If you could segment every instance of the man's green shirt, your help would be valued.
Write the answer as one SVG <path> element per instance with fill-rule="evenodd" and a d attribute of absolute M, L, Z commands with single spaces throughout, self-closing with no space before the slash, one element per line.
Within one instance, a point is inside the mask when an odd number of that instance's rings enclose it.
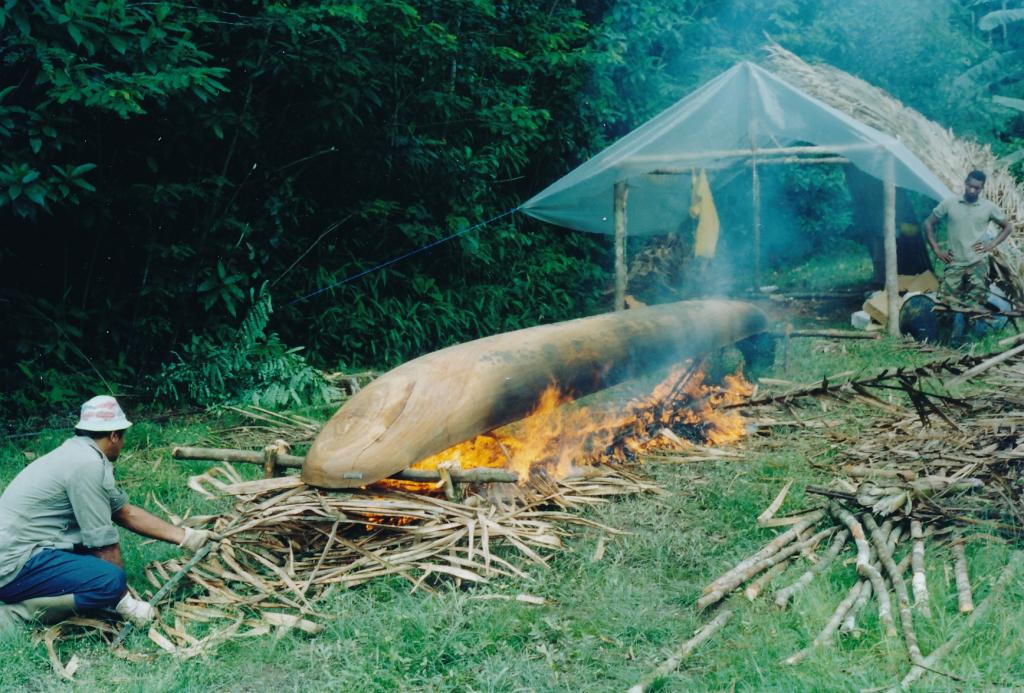
<path fill-rule="evenodd" d="M 90 437 L 78 436 L 69 439 L 56 449 L 32 462 L 15 477 L 0 497 L 0 587 L 10 582 L 33 555 L 46 548 L 70 550 L 77 546 L 96 548 L 118 543 L 119 536 L 110 516 L 128 502 L 127 496 L 115 483 L 112 465 Z"/>

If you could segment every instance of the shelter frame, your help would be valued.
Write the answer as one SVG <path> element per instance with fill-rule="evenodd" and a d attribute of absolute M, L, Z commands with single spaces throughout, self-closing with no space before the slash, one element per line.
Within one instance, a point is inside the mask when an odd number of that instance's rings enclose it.
<path fill-rule="evenodd" d="M 752 148 L 695 154 L 694 159 L 712 156 L 719 159 L 737 159 L 748 158 L 752 173 L 752 227 L 754 242 L 754 286 L 760 285 L 760 233 L 761 205 L 758 166 L 768 164 L 805 165 L 826 165 L 851 163 L 839 154 L 851 151 L 878 149 L 885 153 L 885 148 L 875 144 L 820 147 L 815 145 L 769 148 L 757 148 L 752 142 Z M 884 199 L 883 212 L 885 268 L 885 289 L 887 301 L 887 332 L 894 337 L 900 337 L 899 321 L 898 280 L 895 205 L 896 190 L 893 157 L 888 155 L 883 182 Z M 626 246 L 628 210 L 628 179 L 617 181 L 613 188 L 615 283 L 615 310 L 623 310 L 627 285 Z M 655 166 L 648 173 L 652 175 L 677 175 L 689 173 L 690 169 L 676 166 L 688 158 L 680 155 L 669 156 L 648 155 L 629 159 L 630 164 L 648 164 Z"/>

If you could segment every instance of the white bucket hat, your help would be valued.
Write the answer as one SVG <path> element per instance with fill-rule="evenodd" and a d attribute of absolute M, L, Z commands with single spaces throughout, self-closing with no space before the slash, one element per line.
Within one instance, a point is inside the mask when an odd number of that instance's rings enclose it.
<path fill-rule="evenodd" d="M 126 429 L 133 424 L 127 420 L 123 411 L 114 397 L 104 395 L 94 397 L 84 403 L 81 408 L 80 419 L 74 428 L 78 430 L 96 432 L 116 431 Z"/>

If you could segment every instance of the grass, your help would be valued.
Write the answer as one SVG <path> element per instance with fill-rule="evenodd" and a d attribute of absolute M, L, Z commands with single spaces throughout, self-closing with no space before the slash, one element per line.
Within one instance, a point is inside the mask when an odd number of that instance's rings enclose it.
<path fill-rule="evenodd" d="M 835 238 L 827 247 L 795 266 L 774 271 L 765 283 L 774 284 L 787 291 L 834 291 L 837 287 L 850 286 L 861 287 L 870 282 L 874 273 L 871 257 L 864 245 L 846 238 Z"/>
<path fill-rule="evenodd" d="M 631 532 L 609 540 L 602 560 L 591 561 L 599 535 L 596 530 L 577 531 L 547 571 L 535 570 L 533 582 L 505 581 L 468 589 L 444 588 L 438 595 L 410 594 L 404 580 L 380 580 L 355 589 L 330 593 L 322 606 L 329 616 L 327 632 L 317 637 L 288 634 L 225 644 L 211 657 L 180 661 L 166 655 L 135 663 L 114 658 L 98 640 L 88 638 L 59 646 L 64 662 L 75 652 L 83 662 L 73 687 L 52 674 L 43 649 L 16 637 L 0 641 L 0 690 L 246 691 L 623 691 L 638 680 L 709 618 L 692 607 L 703 585 L 763 544 L 776 531 L 757 528 L 753 520 L 789 478 L 797 481 L 783 511 L 804 507 L 803 484 L 823 482 L 833 452 L 823 437 L 780 430 L 771 436 L 747 439 L 743 461 L 698 464 L 648 463 L 643 471 L 667 488 L 669 496 L 622 498 L 588 512 L 591 519 Z M 863 636 L 814 653 L 800 666 L 786 667 L 779 662 L 811 641 L 853 580 L 853 566 L 836 565 L 797 597 L 792 609 L 780 611 L 764 599 L 750 605 L 739 596 L 733 620 L 677 671 L 657 684 L 662 691 L 847 691 L 893 684 L 908 669 L 903 651 L 881 640 L 873 609 L 862 621 Z M 171 461 L 170 443 L 214 443 L 224 421 L 204 418 L 163 425 L 141 423 L 132 429 L 124 458 L 116 464 L 117 475 L 136 503 L 151 507 L 150 493 L 174 511 L 208 512 L 212 506 L 185 488 L 185 478 L 206 465 Z M 1024 686 L 1024 621 L 1018 615 L 1024 603 L 1024 578 L 1017 576 L 996 608 L 940 667 L 963 678 L 962 682 L 928 674 L 916 690 L 975 689 L 1000 686 Z M 771 375 L 808 383 L 835 372 L 924 362 L 935 355 L 905 350 L 889 340 L 842 343 L 841 349 L 823 350 L 817 340 L 793 340 L 790 372 L 781 374 L 780 359 Z M 935 649 L 961 621 L 946 556 L 935 554 L 928 559 L 934 618 L 917 626 L 924 652 Z M 981 601 L 1011 550 L 996 541 L 980 540 L 967 545 L 977 603 Z M 25 451 L 41 455 L 61 441 L 66 433 L 49 430 L 37 438 L 8 441 L 0 451 L 0 481 L 7 482 L 26 461 Z M 176 549 L 125 536 L 130 582 L 143 587 L 142 567 L 146 561 L 171 555 Z M 548 598 L 550 605 L 476 599 L 480 595 L 524 592 Z M 144 636 L 135 634 L 128 643 L 131 650 L 152 651 Z"/>

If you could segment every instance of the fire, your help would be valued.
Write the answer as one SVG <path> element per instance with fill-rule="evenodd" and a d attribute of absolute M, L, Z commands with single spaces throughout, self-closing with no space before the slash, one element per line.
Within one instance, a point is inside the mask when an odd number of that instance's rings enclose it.
<path fill-rule="evenodd" d="M 479 467 L 503 468 L 517 472 L 523 482 L 540 469 L 552 478 L 565 478 L 576 467 L 612 461 L 626 461 L 652 449 L 699 443 L 721 445 L 736 441 L 745 434 L 745 421 L 737 409 L 721 409 L 723 405 L 736 404 L 751 394 L 752 388 L 740 372 L 727 376 L 721 386 L 707 385 L 703 370 L 689 361 L 677 366 L 647 396 L 630 400 L 626 406 L 602 406 L 600 402 L 582 405 L 553 383 L 542 394 L 535 410 L 525 419 L 477 437 L 416 463 L 412 468 L 435 469 L 441 462 L 452 461 L 464 470 Z M 413 491 L 430 491 L 434 485 L 386 480 L 385 485 Z"/>

